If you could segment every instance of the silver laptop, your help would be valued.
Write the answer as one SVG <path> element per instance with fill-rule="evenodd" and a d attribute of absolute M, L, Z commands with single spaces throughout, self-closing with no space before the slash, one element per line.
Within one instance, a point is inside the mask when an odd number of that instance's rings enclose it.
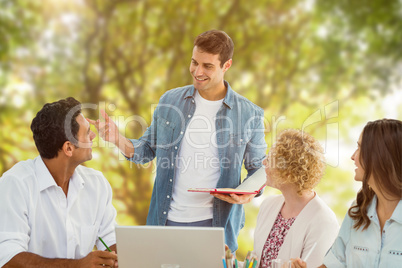
<path fill-rule="evenodd" d="M 216 227 L 184 227 L 150 226 L 116 226 L 116 238 L 119 268 L 159 268 L 164 264 L 178 264 L 180 268 L 188 268 L 223 267 L 222 260 L 224 256 L 224 229 Z"/>

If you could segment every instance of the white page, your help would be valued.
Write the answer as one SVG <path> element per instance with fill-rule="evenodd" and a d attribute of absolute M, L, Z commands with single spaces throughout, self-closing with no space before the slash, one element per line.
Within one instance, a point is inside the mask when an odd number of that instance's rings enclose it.
<path fill-rule="evenodd" d="M 257 191 L 261 189 L 265 184 L 266 182 L 266 178 L 265 167 L 262 167 L 259 169 L 252 175 L 242 183 L 236 188 L 237 190 L 250 191 Z"/>

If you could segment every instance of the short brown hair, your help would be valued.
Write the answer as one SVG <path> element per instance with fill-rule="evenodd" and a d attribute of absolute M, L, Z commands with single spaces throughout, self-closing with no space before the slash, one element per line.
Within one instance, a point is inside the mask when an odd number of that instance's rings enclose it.
<path fill-rule="evenodd" d="M 216 30 L 209 30 L 197 36 L 194 42 L 194 46 L 196 46 L 204 52 L 209 53 L 215 55 L 219 55 L 219 59 L 221 63 L 220 66 L 222 68 L 225 62 L 232 58 L 234 49 L 234 45 L 232 40 L 224 31 Z"/>
<path fill-rule="evenodd" d="M 300 130 L 292 129 L 287 129 L 280 133 L 275 144 L 271 149 L 269 156 L 269 164 L 273 166 L 274 170 L 274 177 L 275 183 L 280 184 L 289 183 L 295 185 L 299 195 L 306 191 L 311 190 L 319 183 L 324 173 L 326 165 L 322 147 L 319 142 L 307 133 Z"/>
<path fill-rule="evenodd" d="M 51 159 L 57 157 L 58 153 L 62 148 L 63 144 L 67 141 L 71 141 L 73 143 L 74 139 L 77 139 L 77 135 L 80 127 L 76 119 L 81 112 L 81 103 L 72 97 L 51 103 L 45 104 L 41 110 L 37 113 L 35 118 L 32 120 L 31 127 L 35 143 L 41 157 L 47 159 Z M 72 137 L 68 135 L 71 132 Z"/>
<path fill-rule="evenodd" d="M 385 195 L 401 200 L 402 198 L 402 120 L 382 119 L 367 123 L 363 130 L 360 148 L 359 160 L 364 171 L 362 182 L 362 189 L 358 192 L 355 205 L 351 207 L 348 211 L 349 216 L 353 219 L 355 223 L 353 227 L 357 229 L 363 226 L 363 230 L 369 227 L 371 222 L 367 214 L 367 208 L 372 201 L 375 194 L 367 182 L 372 176 L 379 191 Z"/>

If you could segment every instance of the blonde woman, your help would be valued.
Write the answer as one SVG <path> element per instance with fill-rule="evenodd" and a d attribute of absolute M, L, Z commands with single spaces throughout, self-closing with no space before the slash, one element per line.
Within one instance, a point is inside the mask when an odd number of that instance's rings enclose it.
<path fill-rule="evenodd" d="M 325 165 L 322 147 L 312 136 L 299 130 L 289 129 L 280 133 L 276 143 L 271 149 L 263 163 L 266 169 L 267 186 L 275 188 L 281 191 L 282 195 L 270 196 L 262 203 L 258 216 L 254 237 L 254 250 L 259 258 L 259 268 L 271 267 L 272 260 L 277 259 L 289 260 L 296 257 L 305 258 L 308 254 L 307 262 L 310 267 L 317 266 L 322 263 L 323 258 L 338 234 L 339 226 L 334 213 L 320 198 L 313 188 L 319 183 L 324 173 Z"/>

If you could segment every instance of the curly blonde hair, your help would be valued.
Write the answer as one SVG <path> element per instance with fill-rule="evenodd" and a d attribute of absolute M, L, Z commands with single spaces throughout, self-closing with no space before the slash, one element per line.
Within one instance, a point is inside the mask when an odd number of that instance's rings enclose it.
<path fill-rule="evenodd" d="M 318 184 L 322 177 L 326 166 L 323 154 L 323 149 L 319 142 L 306 132 L 294 129 L 288 129 L 281 132 L 278 137 L 276 142 L 271 149 L 269 156 L 270 165 L 273 164 L 274 178 L 276 184 L 283 184 L 288 183 L 296 185 L 298 194 L 300 195 L 305 191 L 311 190 Z"/>

